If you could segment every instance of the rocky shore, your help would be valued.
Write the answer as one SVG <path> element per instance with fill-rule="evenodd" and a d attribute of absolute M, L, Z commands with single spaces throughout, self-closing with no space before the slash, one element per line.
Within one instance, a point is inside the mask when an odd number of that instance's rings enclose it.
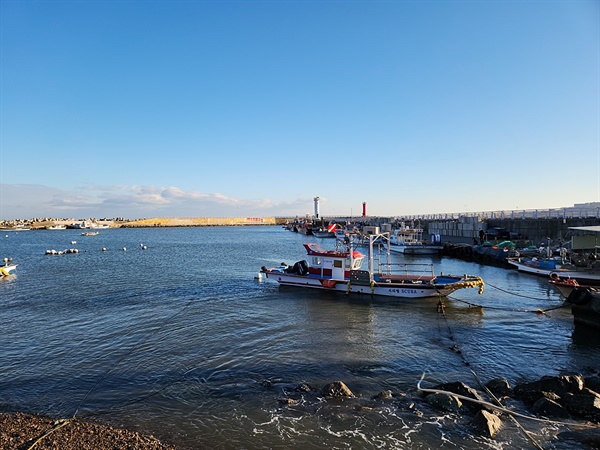
<path fill-rule="evenodd" d="M 175 450 L 175 447 L 164 444 L 152 436 L 145 436 L 139 433 L 98 424 L 82 421 L 78 419 L 57 420 L 42 416 L 20 413 L 0 413 L 0 448 L 6 450 L 23 450 L 27 449 L 46 450 L 114 450 L 118 449 L 139 450 Z"/>
<path fill-rule="evenodd" d="M 455 418 L 456 423 L 469 424 L 473 432 L 494 439 L 510 419 L 520 420 L 529 428 L 535 420 L 556 432 L 550 439 L 556 449 L 563 443 L 569 448 L 600 449 L 600 375 L 585 376 L 578 374 L 555 376 L 546 376 L 534 381 L 520 383 L 511 387 L 505 378 L 494 379 L 476 389 L 460 381 L 443 383 L 430 387 L 421 386 L 423 380 L 417 384 L 417 389 L 406 392 L 383 391 L 370 396 L 356 395 L 343 381 L 335 381 L 319 388 L 303 383 L 293 386 L 285 386 L 281 380 L 263 380 L 263 389 L 274 391 L 274 401 L 279 403 L 281 407 L 293 407 L 301 403 L 320 405 L 323 398 L 338 405 L 343 402 L 353 411 L 369 411 L 383 406 L 412 411 L 417 421 L 428 410 L 436 410 Z M 0 413 L 0 448 L 14 450 L 34 449 L 75 450 L 86 449 L 103 450 L 126 449 L 177 450 L 177 447 L 165 444 L 156 438 L 135 432 L 77 419 L 59 420 L 37 415 L 18 413 Z"/>

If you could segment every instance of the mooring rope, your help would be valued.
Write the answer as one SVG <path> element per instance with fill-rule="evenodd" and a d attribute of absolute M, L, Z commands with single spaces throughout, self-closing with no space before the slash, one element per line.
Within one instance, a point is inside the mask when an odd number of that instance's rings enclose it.
<path fill-rule="evenodd" d="M 556 306 L 544 309 L 539 309 L 532 310 L 513 308 L 508 308 L 492 306 L 479 304 L 466 301 L 455 297 L 451 295 L 446 296 L 454 301 L 457 301 L 466 304 L 471 307 L 474 307 L 484 309 L 498 310 L 502 311 L 519 312 L 529 313 L 544 314 L 549 311 L 559 309 L 564 307 L 564 303 Z M 526 298 L 531 298 L 530 296 Z M 539 298 L 535 300 L 540 300 Z"/>
<path fill-rule="evenodd" d="M 422 392 L 439 393 L 455 397 L 459 399 L 487 406 L 491 408 L 508 414 L 515 424 L 538 449 L 542 450 L 543 448 L 536 440 L 531 433 L 522 426 L 515 418 L 520 417 L 536 421 L 570 426 L 574 428 L 597 428 L 595 425 L 572 423 L 539 418 L 532 416 L 522 414 L 509 410 L 501 405 L 500 401 L 483 383 L 473 368 L 471 368 L 471 364 L 466 358 L 462 350 L 458 348 L 456 341 L 445 312 L 445 307 L 441 298 L 437 307 L 438 313 L 441 313 L 448 331 L 449 339 L 455 343 L 451 348 L 460 356 L 464 364 L 468 367 L 478 383 L 486 392 L 489 396 L 497 402 L 497 405 L 483 400 L 478 400 L 448 391 L 436 389 L 429 389 L 421 388 L 421 383 L 424 379 L 425 373 L 422 374 L 421 378 L 417 384 L 417 389 Z"/>

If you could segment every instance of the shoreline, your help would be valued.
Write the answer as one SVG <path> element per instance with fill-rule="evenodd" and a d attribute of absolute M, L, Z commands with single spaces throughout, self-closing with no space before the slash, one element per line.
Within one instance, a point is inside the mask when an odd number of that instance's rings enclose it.
<path fill-rule="evenodd" d="M 133 219 L 135 220 L 123 219 L 103 219 L 99 220 L 93 219 L 86 220 L 87 222 L 92 223 L 102 228 L 144 228 L 167 227 L 189 227 L 212 226 L 239 226 L 262 225 L 278 225 L 278 221 L 273 217 L 267 217 L 263 218 L 255 217 L 238 217 L 228 218 L 192 217 L 188 218 L 166 217 L 155 217 L 155 218 Z M 74 224 L 78 224 L 84 222 L 81 220 L 67 219 L 31 219 L 27 220 L 4 221 L 4 225 L 0 228 L 0 232 L 6 232 L 25 231 L 20 229 L 39 230 L 48 229 L 53 226 L 63 226 L 69 228 Z"/>
<path fill-rule="evenodd" d="M 113 450 L 119 448 L 126 448 L 132 450 L 177 450 L 177 447 L 165 444 L 153 436 L 134 431 L 75 418 L 57 420 L 47 416 L 20 412 L 0 412 L 0 448 L 9 449 L 35 448 L 41 450 L 78 450 L 86 448 L 93 448 L 97 450 Z"/>

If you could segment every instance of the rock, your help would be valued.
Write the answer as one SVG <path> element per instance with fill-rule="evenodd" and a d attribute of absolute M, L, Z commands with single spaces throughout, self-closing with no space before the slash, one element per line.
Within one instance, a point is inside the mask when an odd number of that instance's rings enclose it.
<path fill-rule="evenodd" d="M 388 400 L 393 398 L 393 394 L 391 390 L 386 390 L 388 391 L 383 391 L 379 393 L 372 398 L 375 400 Z"/>
<path fill-rule="evenodd" d="M 335 397 L 350 398 L 355 397 L 351 390 L 346 386 L 344 382 L 340 381 L 336 381 L 325 386 L 322 390 L 322 394 L 326 397 L 337 398 Z"/>
<path fill-rule="evenodd" d="M 568 418 L 571 416 L 565 407 L 564 407 L 556 401 L 546 397 L 542 397 L 535 402 L 532 407 L 532 411 L 537 414 L 545 417 L 558 418 Z"/>
<path fill-rule="evenodd" d="M 508 382 L 507 378 L 499 377 L 501 378 L 492 379 L 485 385 L 492 393 L 503 396 L 510 396 L 512 392 L 512 389 Z"/>
<path fill-rule="evenodd" d="M 513 392 L 518 396 L 527 402 L 533 403 L 542 397 L 541 392 L 552 392 L 561 397 L 567 393 L 576 393 L 581 391 L 584 386 L 584 381 L 582 375 L 564 375 L 562 376 L 547 376 L 543 377 L 539 380 L 532 382 L 519 384 L 514 388 Z"/>
<path fill-rule="evenodd" d="M 472 422 L 481 432 L 485 433 L 488 437 L 494 438 L 497 433 L 502 426 L 502 422 L 500 418 L 496 415 L 485 410 L 480 410 L 475 416 Z"/>
<path fill-rule="evenodd" d="M 462 408 L 462 403 L 457 397 L 441 393 L 433 393 L 426 396 L 426 400 L 435 408 L 441 410 L 449 412 L 457 412 Z"/>
<path fill-rule="evenodd" d="M 306 383 L 302 383 L 295 387 L 297 388 L 293 389 L 298 392 L 310 392 L 314 390 L 312 386 L 311 386 Z"/>
<path fill-rule="evenodd" d="M 584 387 L 588 388 L 589 389 L 598 393 L 600 393 L 600 376 L 593 376 L 591 377 L 586 377 L 584 381 Z"/>
<path fill-rule="evenodd" d="M 563 445 L 568 442 L 574 442 L 580 444 L 584 444 L 580 446 L 585 448 L 596 449 L 600 448 L 600 429 L 596 428 L 595 429 L 579 430 L 571 430 L 562 432 L 558 434 L 557 439 Z M 575 443 L 571 448 L 576 448 L 578 447 Z"/>
<path fill-rule="evenodd" d="M 562 397 L 563 403 L 569 412 L 575 415 L 578 415 L 597 422 L 600 421 L 600 394 L 586 388 L 581 391 L 582 392 L 576 394 L 568 393 Z"/>
<path fill-rule="evenodd" d="M 453 382 L 451 383 L 446 383 L 438 385 L 434 389 L 449 391 L 456 394 L 474 399 L 480 401 L 484 401 L 480 394 L 474 389 L 468 386 L 461 382 Z M 485 407 L 484 406 L 476 403 L 471 402 L 467 402 L 466 407 L 473 411 L 477 411 Z"/>

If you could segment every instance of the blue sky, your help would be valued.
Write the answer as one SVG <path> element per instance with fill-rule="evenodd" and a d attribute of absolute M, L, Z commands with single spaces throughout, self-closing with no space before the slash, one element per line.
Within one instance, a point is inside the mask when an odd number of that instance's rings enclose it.
<path fill-rule="evenodd" d="M 0 219 L 39 217 L 195 217 L 296 216 L 313 212 L 313 197 L 319 195 L 321 215 L 359 215 L 364 201 L 369 215 L 398 216 L 409 214 L 557 208 L 600 200 L 600 2 L 594 1 L 271 1 L 1 0 L 0 5 Z"/>

